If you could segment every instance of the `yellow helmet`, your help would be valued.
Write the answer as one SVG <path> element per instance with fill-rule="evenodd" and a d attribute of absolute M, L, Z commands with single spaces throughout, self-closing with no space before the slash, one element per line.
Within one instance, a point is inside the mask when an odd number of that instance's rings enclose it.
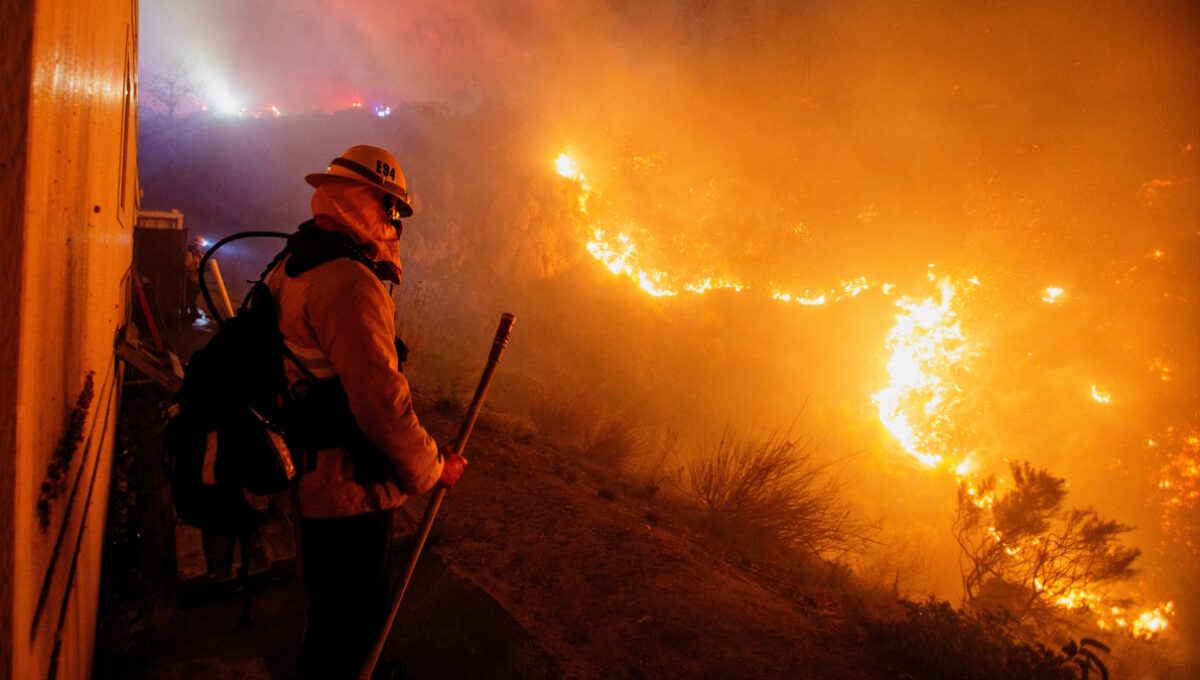
<path fill-rule="evenodd" d="M 324 173 L 313 173 L 305 177 L 306 182 L 315 188 L 331 178 L 353 181 L 373 186 L 398 199 L 399 203 L 396 207 L 401 217 L 411 216 L 413 212 L 402 171 L 394 156 L 382 148 L 366 145 L 358 145 L 350 148 L 332 160 Z"/>

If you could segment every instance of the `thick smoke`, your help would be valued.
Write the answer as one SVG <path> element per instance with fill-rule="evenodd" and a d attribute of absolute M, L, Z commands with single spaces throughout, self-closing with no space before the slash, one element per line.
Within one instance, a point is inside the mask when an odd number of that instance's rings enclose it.
<path fill-rule="evenodd" d="M 468 382 L 495 315 L 510 307 L 520 319 L 496 398 L 517 410 L 530 394 L 579 395 L 643 428 L 675 422 L 700 442 L 726 426 L 781 428 L 795 420 L 831 458 L 846 459 L 851 495 L 899 541 L 937 541 L 940 557 L 914 584 L 956 598 L 957 576 L 948 535 L 954 480 L 912 466 L 880 424 L 870 397 L 886 380 L 884 340 L 896 314 L 894 299 L 877 293 L 815 310 L 784 306 L 760 294 L 771 287 L 822 288 L 856 276 L 894 283 L 899 295 L 930 295 L 926 272 L 980 281 L 964 310 L 964 325 L 982 353 L 966 381 L 956 435 L 999 475 L 1008 460 L 1028 459 L 1071 481 L 1071 501 L 1140 527 L 1133 540 L 1146 552 L 1139 586 L 1150 598 L 1173 598 L 1191 631 L 1200 630 L 1196 575 L 1175 573 L 1167 566 L 1198 555 L 1184 550 L 1161 531 L 1163 496 L 1157 485 L 1171 447 L 1200 419 L 1200 101 L 1199 6 L 1189 1 L 1048 6 L 1044 3 L 708 2 L 297 2 L 142 3 L 143 206 L 183 209 L 192 228 L 215 236 L 251 227 L 289 228 L 306 216 L 308 192 L 300 178 L 352 143 L 374 143 L 397 150 L 420 206 L 405 232 L 405 307 L 418 350 L 414 369 L 445 389 Z M 684 277 L 712 273 L 740 278 L 752 288 L 651 301 L 588 258 L 583 244 L 596 224 L 628 231 L 662 267 Z M 550 161 L 564 149 L 576 156 L 596 195 L 586 218 L 577 212 L 578 187 L 555 176 Z M 257 253 L 229 254 L 236 281 L 257 276 Z M 247 111 L 242 119 L 193 113 L 200 106 Z M 177 83 L 180 108 L 166 120 L 167 81 Z M 1062 305 L 1041 302 L 1048 285 L 1066 290 Z M 1097 383 L 1113 394 L 1102 406 L 1088 392 Z M 285 117 L 252 120 L 273 104 Z"/>

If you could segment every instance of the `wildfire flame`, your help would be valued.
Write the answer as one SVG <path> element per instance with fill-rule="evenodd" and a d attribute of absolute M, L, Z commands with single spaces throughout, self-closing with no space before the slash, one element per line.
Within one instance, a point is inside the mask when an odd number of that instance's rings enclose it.
<path fill-rule="evenodd" d="M 960 388 L 947 376 L 965 360 L 967 353 L 967 342 L 952 304 L 957 290 L 948 278 L 939 283 L 940 299 L 928 298 L 920 301 L 902 297 L 896 304 L 903 309 L 887 338 L 887 346 L 892 353 L 887 365 L 890 378 L 889 385 L 873 395 L 882 423 L 912 457 L 928 467 L 937 466 L 944 458 L 939 430 L 945 423 L 945 411 L 959 399 Z"/>
<path fill-rule="evenodd" d="M 626 230 L 616 231 L 603 228 L 594 228 L 585 246 L 588 253 L 613 274 L 631 279 L 643 292 L 654 297 L 674 297 L 681 293 L 702 294 L 716 290 L 730 290 L 741 292 L 751 287 L 745 281 L 727 274 L 706 274 L 702 277 L 686 277 L 673 274 L 665 268 L 649 263 L 643 256 L 643 251 Z M 819 292 L 805 291 L 801 293 L 776 287 L 771 295 L 774 300 L 810 306 L 818 306 L 855 297 L 877 285 L 868 280 L 864 275 L 839 282 L 838 286 Z M 586 215 L 588 200 L 592 194 L 592 188 L 572 157 L 564 152 L 553 161 L 557 175 L 577 183 L 580 189 L 579 207 L 580 213 Z M 891 293 L 892 284 L 882 284 L 881 288 L 886 295 Z M 630 224 L 630 231 L 637 231 Z"/>
<path fill-rule="evenodd" d="M 1055 604 L 1069 611 L 1091 611 L 1096 613 L 1096 625 L 1102 630 L 1111 630 L 1124 633 L 1136 639 L 1148 640 L 1165 631 L 1174 615 L 1174 602 L 1170 601 L 1152 608 L 1146 608 L 1133 614 L 1125 607 L 1117 605 L 1106 608 L 1103 605 L 1104 598 L 1098 593 L 1084 589 L 1073 589 L 1054 598 Z"/>
<path fill-rule="evenodd" d="M 935 449 L 943 437 L 936 431 L 946 418 L 942 411 L 957 401 L 959 388 L 944 377 L 964 359 L 966 343 L 951 305 L 956 289 L 947 279 L 939 284 L 942 299 L 918 301 L 903 297 L 897 304 L 904 310 L 887 339 L 887 346 L 893 353 L 888 365 L 891 383 L 873 396 L 883 423 L 906 451 L 925 465 L 936 466 L 945 454 Z M 727 289 L 739 292 L 751 288 L 743 280 L 726 275 L 709 275 L 694 280 L 678 277 L 645 261 L 641 250 L 624 229 L 612 235 L 605 229 L 595 228 L 586 244 L 586 251 L 613 274 L 632 279 L 645 294 L 657 297 L 674 297 L 682 292 L 701 294 L 714 290 Z M 864 276 L 845 280 L 826 290 L 797 292 L 775 287 L 770 296 L 777 301 L 808 306 L 818 306 L 853 298 L 876 286 L 886 295 L 892 294 L 894 287 L 891 283 L 876 284 Z M 578 183 L 581 189 L 580 212 L 586 215 L 591 188 L 575 160 L 563 152 L 554 161 L 556 171 L 560 176 Z M 978 286 L 978 279 L 971 277 L 967 282 Z"/>
<path fill-rule="evenodd" d="M 655 297 L 674 297 L 682 291 L 699 294 L 718 289 L 731 289 L 740 292 L 745 286 L 737 280 L 722 277 L 710 276 L 701 279 L 679 283 L 673 281 L 672 277 L 664 271 L 642 266 L 640 253 L 630 237 L 624 233 L 617 233 L 615 239 L 609 239 L 604 231 L 596 230 L 586 245 L 586 250 L 612 273 L 630 278 L 646 293 Z"/>
<path fill-rule="evenodd" d="M 1103 630 L 1114 630 L 1128 635 L 1136 639 L 1150 640 L 1166 630 L 1175 614 L 1173 601 L 1169 601 L 1151 609 L 1147 609 L 1133 615 L 1125 607 L 1114 606 L 1109 609 L 1107 615 L 1098 616 L 1097 625 Z"/>
<path fill-rule="evenodd" d="M 889 385 L 872 395 L 882 424 L 912 458 L 931 469 L 959 453 L 949 442 L 950 412 L 964 397 L 954 375 L 966 368 L 972 346 L 963 332 L 957 308 L 961 288 L 948 278 L 936 280 L 932 272 L 927 277 L 937 284 L 939 295 L 922 299 L 902 297 L 895 303 L 902 310 L 887 337 Z M 744 281 L 729 275 L 711 275 L 691 279 L 673 274 L 647 261 L 631 234 L 639 231 L 634 224 L 627 231 L 594 228 L 586 244 L 587 252 L 613 274 L 633 280 L 644 293 L 654 297 L 672 297 L 683 293 L 700 294 L 723 289 L 741 292 L 752 287 Z M 1100 629 L 1118 631 L 1139 639 L 1150 639 L 1166 630 L 1174 613 L 1173 601 L 1134 613 L 1121 606 L 1104 607 L 1103 595 L 1080 587 L 1058 593 L 1053 585 L 1034 579 L 1035 589 L 1052 597 L 1051 602 L 1068 611 L 1094 611 Z M 1200 438 L 1193 432 L 1186 439 L 1187 449 L 1166 468 L 1159 488 L 1172 496 L 1167 505 L 1194 507 L 1200 498 Z M 853 298 L 875 287 L 884 295 L 892 295 L 896 286 L 857 276 L 824 290 L 794 291 L 772 286 L 771 297 L 779 302 L 818 306 Z M 953 474 L 973 505 L 985 510 L 995 505 L 995 494 L 980 485 L 971 453 L 954 461 Z M 585 215 L 592 189 L 575 160 L 563 152 L 553 161 L 558 175 L 579 184 L 579 211 Z M 988 527 L 990 536 L 1009 556 L 1020 557 L 1023 545 L 1007 543 L 996 527 Z M 1048 285 L 1040 298 L 1049 305 L 1065 300 L 1065 289 Z M 1149 366 L 1164 382 L 1171 381 L 1172 366 L 1159 358 Z M 1111 395 L 1105 386 L 1091 385 L 1091 397 L 1098 403 L 1111 404 Z M 977 277 L 967 277 L 962 284 L 980 286 Z"/>
<path fill-rule="evenodd" d="M 556 173 L 565 178 L 576 182 L 580 186 L 579 207 L 581 213 L 586 214 L 588 199 L 591 193 L 591 188 L 585 177 L 580 171 L 576 162 L 569 156 L 565 153 L 561 153 L 555 160 Z"/>

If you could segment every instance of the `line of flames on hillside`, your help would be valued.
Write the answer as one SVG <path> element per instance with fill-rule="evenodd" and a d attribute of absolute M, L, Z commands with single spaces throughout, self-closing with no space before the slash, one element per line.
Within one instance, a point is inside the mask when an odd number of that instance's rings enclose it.
<path fill-rule="evenodd" d="M 969 499 L 981 509 L 994 505 L 994 495 L 980 491 L 972 454 L 948 448 L 945 432 L 953 428 L 948 414 L 964 393 L 953 377 L 967 370 L 974 353 L 962 327 L 957 305 L 963 286 L 980 286 L 980 280 L 972 276 L 958 283 L 947 277 L 937 278 L 931 271 L 926 277 L 937 286 L 939 296 L 922 298 L 899 297 L 896 302 L 901 311 L 887 337 L 889 384 L 872 395 L 882 425 L 917 464 L 934 470 L 948 466 Z M 747 291 L 753 288 L 739 277 L 726 274 L 684 280 L 646 262 L 638 245 L 627 233 L 594 228 L 585 246 L 588 253 L 612 273 L 632 280 L 645 294 L 659 298 L 675 297 L 682 293 L 701 294 L 717 290 Z M 1092 611 L 1098 628 L 1122 632 L 1138 639 L 1150 639 L 1167 629 L 1174 612 L 1173 601 L 1135 613 L 1119 605 L 1105 606 L 1103 594 L 1078 587 L 1058 594 L 1047 584 L 1035 583 L 1037 590 L 1049 593 L 1055 604 L 1069 611 Z M 895 286 L 858 276 L 821 291 L 791 291 L 772 286 L 770 297 L 776 301 L 804 306 L 821 306 L 850 299 L 875 288 L 885 295 L 894 295 Z M 1188 463 L 1175 466 L 1160 487 L 1183 486 L 1180 497 L 1194 505 L 1200 497 L 1200 439 L 1193 436 L 1193 455 Z M 564 153 L 554 161 L 558 174 L 577 183 L 579 190 L 579 212 L 586 217 L 593 189 L 575 161 Z M 1059 306 L 1067 299 L 1064 288 L 1051 285 L 1042 292 L 1041 302 Z M 1113 398 L 1106 387 L 1091 385 L 1090 398 L 1101 404 L 1110 404 Z M 1170 367 L 1157 360 L 1150 366 L 1165 381 L 1170 381 Z M 1004 551 L 1012 556 L 1020 553 L 1021 545 L 1004 545 Z M 1003 545 L 1003 537 L 992 527 L 992 538 Z"/>

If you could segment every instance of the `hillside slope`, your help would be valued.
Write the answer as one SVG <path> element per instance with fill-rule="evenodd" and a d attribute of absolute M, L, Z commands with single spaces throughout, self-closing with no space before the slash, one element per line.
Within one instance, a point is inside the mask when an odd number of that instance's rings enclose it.
<path fill-rule="evenodd" d="M 842 604 L 802 587 L 784 592 L 759 564 L 732 556 L 716 542 L 625 490 L 618 477 L 584 460 L 563 455 L 529 438 L 524 443 L 493 427 L 485 416 L 468 446 L 469 471 L 447 497 L 434 532 L 434 548 L 454 571 L 484 589 L 557 658 L 567 674 L 574 677 L 881 677 L 846 627 Z M 446 439 L 456 428 L 453 414 L 432 412 L 426 419 L 432 431 Z"/>

